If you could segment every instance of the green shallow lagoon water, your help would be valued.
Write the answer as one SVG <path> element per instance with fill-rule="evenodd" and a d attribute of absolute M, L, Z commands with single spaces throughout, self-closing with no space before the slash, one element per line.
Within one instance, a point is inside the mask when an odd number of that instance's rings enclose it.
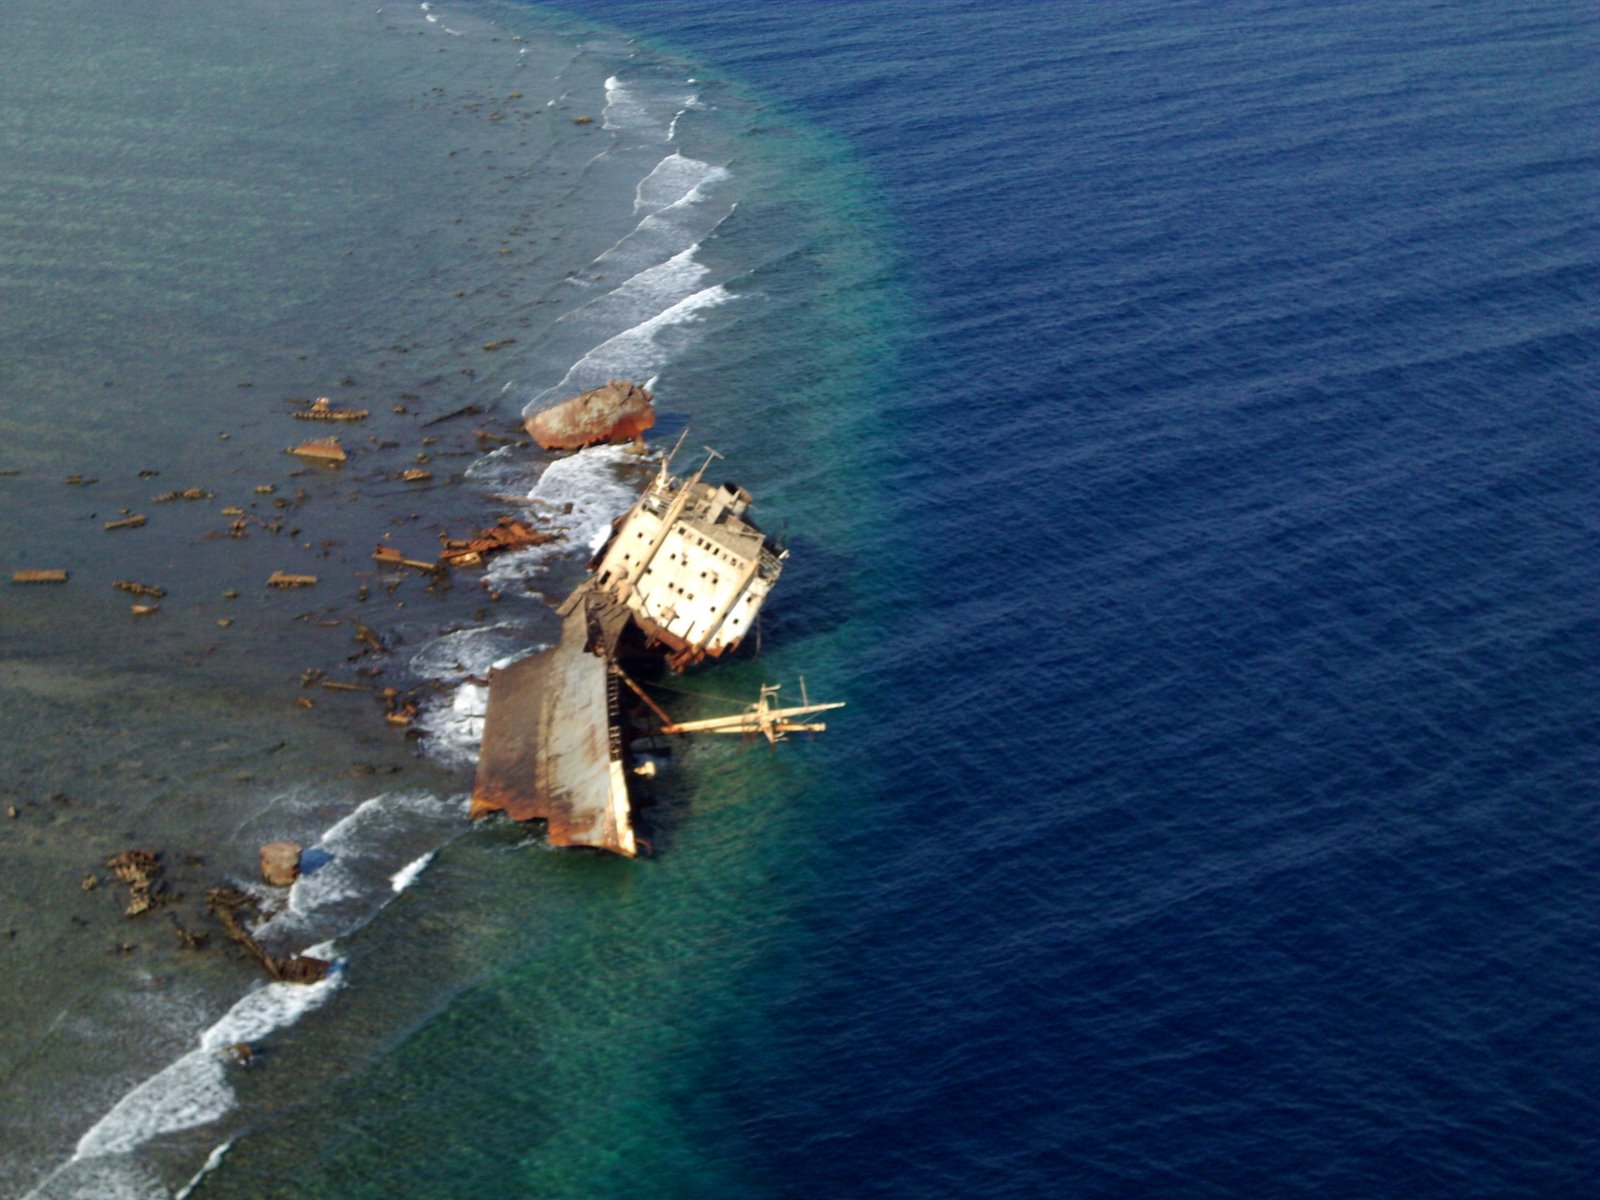
<path fill-rule="evenodd" d="M 877 437 L 872 392 L 892 367 L 896 310 L 867 195 L 842 149 L 707 71 L 566 18 L 493 3 L 446 15 L 305 3 L 119 8 L 29 1 L 11 8 L 0 134 L 12 180 L 0 201 L 0 322 L 9 352 L 0 367 L 0 536 L 8 566 L 68 566 L 65 588 L 0 588 L 0 683 L 12 712 L 0 764 L 21 816 L 0 829 L 7 1011 L 27 1013 L 0 1032 L 0 1106 L 29 1116 L 0 1126 L 0 1191 L 41 1195 L 173 1195 L 226 1143 L 196 1195 L 535 1195 L 742 1194 L 770 1188 L 734 1078 L 780 1051 L 785 1001 L 802 982 L 833 853 L 854 853 L 856 830 L 826 803 L 841 776 L 875 771 L 850 754 L 848 708 L 830 736 L 779 751 L 695 742 L 669 760 L 645 819 L 659 855 L 636 863 L 549 851 L 525 830 L 456 820 L 470 772 L 387 729 L 370 697 L 300 688 L 307 667 L 352 679 L 357 620 L 390 645 L 380 683 L 416 682 L 411 658 L 445 631 L 503 623 L 505 638 L 533 643 L 550 627 L 541 598 L 510 593 L 495 605 L 469 581 L 441 594 L 371 573 L 370 547 L 382 539 L 426 554 L 440 527 L 462 529 L 501 512 L 487 493 L 528 485 L 549 457 L 514 449 L 466 479 L 531 396 L 560 385 L 579 354 L 652 369 L 664 435 L 712 442 L 795 552 L 757 660 L 723 665 L 686 686 L 731 697 L 805 672 L 814 691 L 860 704 L 861 612 L 884 601 L 858 563 L 879 537 L 861 447 Z M 343 849 L 363 889 L 292 932 L 336 936 L 340 985 L 321 1006 L 259 1039 L 256 1069 L 227 1073 L 221 1102 L 172 1088 L 131 1101 L 257 981 L 225 954 L 181 955 L 166 920 L 194 922 L 206 886 L 250 879 L 260 842 L 291 835 L 307 843 L 391 805 L 368 847 Z M 692 248 L 649 261 L 639 181 L 669 154 L 727 171 L 706 182 L 708 218 L 687 201 L 658 215 L 705 221 Z M 162 850 L 185 901 L 171 913 L 124 923 L 109 887 L 83 893 L 78 880 L 128 844 Z M 330 429 L 290 420 L 291 399 L 317 395 L 373 413 L 366 423 Z M 330 431 L 353 451 L 346 468 L 304 470 L 283 448 Z M 165 587 L 160 613 L 135 618 L 111 581 L 133 578 Z M 318 573 L 313 591 L 266 592 L 264 577 L 275 569 Z M 417 881 L 381 906 L 391 870 L 431 851 Z M 530 583 L 559 595 L 578 571 L 571 556 Z M 646 282 L 611 300 L 609 271 L 644 270 Z M 395 478 L 421 454 L 436 478 L 420 489 Z M 104 532 L 124 508 L 150 517 L 144 529 Z M 248 513 L 249 537 L 226 538 L 229 505 Z M 202 501 L 153 502 L 185 486 L 213 493 Z M 483 412 L 422 428 L 468 403 Z"/>

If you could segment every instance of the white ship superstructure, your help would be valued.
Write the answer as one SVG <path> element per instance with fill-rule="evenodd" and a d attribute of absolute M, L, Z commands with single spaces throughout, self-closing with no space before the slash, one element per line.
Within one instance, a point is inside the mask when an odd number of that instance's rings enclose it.
<path fill-rule="evenodd" d="M 666 461 L 640 499 L 616 524 L 612 535 L 595 560 L 590 592 L 627 611 L 650 646 L 666 646 L 668 664 L 675 669 L 734 650 L 754 625 L 761 607 L 781 571 L 786 552 L 774 552 L 764 533 L 746 517 L 752 496 L 734 483 L 715 485 L 703 481 L 706 469 L 716 456 L 713 451 L 703 466 L 686 482 L 670 475 Z"/>

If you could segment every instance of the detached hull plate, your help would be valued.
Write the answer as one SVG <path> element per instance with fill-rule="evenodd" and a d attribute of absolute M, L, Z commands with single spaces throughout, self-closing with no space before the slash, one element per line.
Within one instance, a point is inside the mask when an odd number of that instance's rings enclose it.
<path fill-rule="evenodd" d="M 501 810 L 517 821 L 545 820 L 551 844 L 591 846 L 631 857 L 636 851 L 626 776 L 620 753 L 620 738 L 613 734 L 617 706 L 615 686 L 605 659 L 587 651 L 587 621 L 581 606 L 564 621 L 561 640 L 555 647 L 491 673 L 484 733 L 472 798 L 473 817 Z"/>

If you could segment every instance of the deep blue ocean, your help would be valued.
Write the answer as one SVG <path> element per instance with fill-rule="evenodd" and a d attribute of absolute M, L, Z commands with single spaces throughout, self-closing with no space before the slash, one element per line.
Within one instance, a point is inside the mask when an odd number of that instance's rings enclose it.
<path fill-rule="evenodd" d="M 847 568 L 874 578 L 851 769 L 809 833 L 839 848 L 812 913 L 820 949 L 786 1008 L 789 1045 L 721 1077 L 769 1167 L 771 1194 L 881 1196 L 1585 1196 L 1600 1187 L 1596 849 L 1600 326 L 1600 12 L 1586 4 L 1099 5 L 591 3 L 581 11 L 681 46 L 791 104 L 852 147 L 885 209 L 912 318 L 891 377 L 864 396 L 884 425 L 849 482 L 884 503 L 877 536 Z"/>
<path fill-rule="evenodd" d="M 701 250 L 733 295 L 661 375 L 664 431 L 715 437 L 794 550 L 756 661 L 718 669 L 714 690 L 739 693 L 780 669 L 850 703 L 822 738 L 778 750 L 692 749 L 655 828 L 658 857 L 636 863 L 528 853 L 503 829 L 449 841 L 418 882 L 353 940 L 346 997 L 297 1025 L 281 1060 L 311 1082 L 291 1095 L 252 1081 L 225 1156 L 194 1184 L 194 1196 L 667 1197 L 1589 1197 L 1600 1194 L 1600 871 L 1595 813 L 1600 766 L 1600 9 L 1589 3 L 738 3 L 573 0 L 529 10 L 580 45 L 637 43 L 736 118 L 691 148 L 748 190 Z M 174 1151 L 186 1177 L 221 1138 L 202 1131 Z M 384 954 L 384 987 L 360 973 Z"/>

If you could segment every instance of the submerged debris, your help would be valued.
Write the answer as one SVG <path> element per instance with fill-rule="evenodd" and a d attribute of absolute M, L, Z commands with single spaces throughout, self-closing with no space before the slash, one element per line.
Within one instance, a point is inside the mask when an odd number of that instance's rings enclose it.
<path fill-rule="evenodd" d="M 156 586 L 128 580 L 116 580 L 112 585 L 115 589 L 131 594 L 159 600 L 167 594 L 165 589 Z"/>
<path fill-rule="evenodd" d="M 224 886 L 211 889 L 207 896 L 207 909 L 224 928 L 231 940 L 240 945 L 255 958 L 274 981 L 306 984 L 318 982 L 327 976 L 331 964 L 325 960 L 304 955 L 275 956 L 264 950 L 244 926 L 242 918 L 257 911 L 258 905 L 254 897 L 230 887 Z"/>
<path fill-rule="evenodd" d="M 481 414 L 486 410 L 479 404 L 470 404 L 463 407 L 424 422 L 421 427 L 428 428 L 449 420 L 463 416 Z"/>
<path fill-rule="evenodd" d="M 368 417 L 369 409 L 336 409 L 332 407 L 330 397 L 318 397 L 309 408 L 297 411 L 292 414 L 296 419 L 323 421 L 359 421 Z"/>
<path fill-rule="evenodd" d="M 157 854 L 146 850 L 130 849 L 108 858 L 105 864 L 130 890 L 130 897 L 124 915 L 131 919 L 172 898 L 160 877 L 165 870 Z"/>

